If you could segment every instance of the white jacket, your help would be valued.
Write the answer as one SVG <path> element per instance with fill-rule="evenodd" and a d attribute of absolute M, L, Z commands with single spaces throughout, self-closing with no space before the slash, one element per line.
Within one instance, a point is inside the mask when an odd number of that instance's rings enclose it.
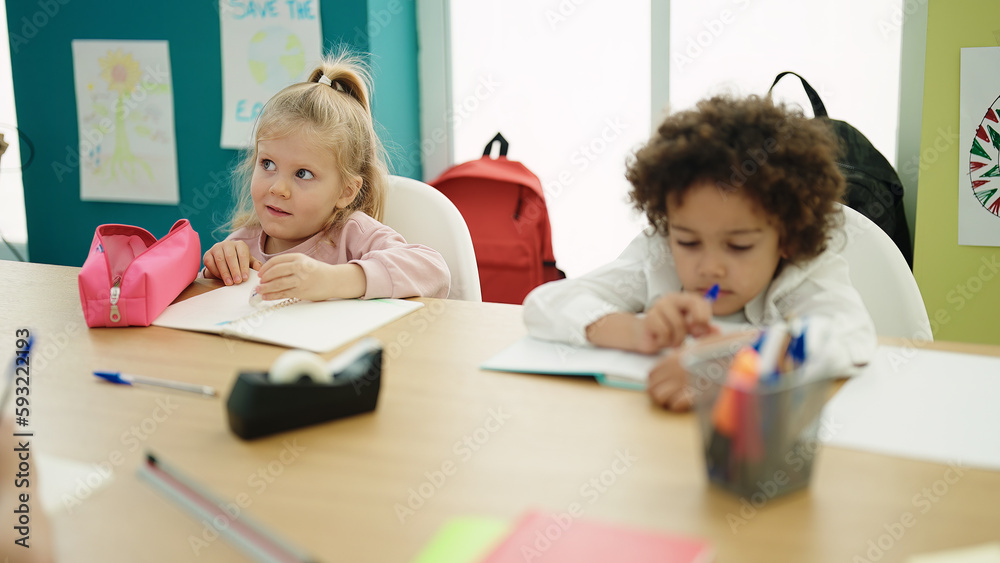
<path fill-rule="evenodd" d="M 860 296 L 851 284 L 846 259 L 829 249 L 813 260 L 796 265 L 786 264 L 763 292 L 747 303 L 742 312 L 716 319 L 728 325 L 735 323 L 747 327 L 761 327 L 796 316 L 809 318 L 810 328 L 826 333 L 822 339 L 813 339 L 807 352 L 813 357 L 823 355 L 825 361 L 833 362 L 832 370 L 838 375 L 849 375 L 872 358 L 877 344 L 874 324 Z M 524 319 L 530 336 L 587 346 L 586 327 L 611 312 L 640 313 L 648 309 L 662 295 L 682 290 L 666 237 L 647 231 L 638 235 L 616 260 L 581 277 L 547 283 L 533 290 L 524 301 Z M 813 345 L 822 345 L 822 349 L 813 349 Z"/>

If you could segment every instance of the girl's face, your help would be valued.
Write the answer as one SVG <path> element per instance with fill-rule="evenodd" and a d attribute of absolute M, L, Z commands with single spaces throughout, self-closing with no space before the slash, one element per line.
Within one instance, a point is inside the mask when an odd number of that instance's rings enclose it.
<path fill-rule="evenodd" d="M 286 137 L 258 141 L 257 146 L 257 158 L 251 181 L 251 195 L 256 213 L 267 236 L 264 252 L 271 254 L 290 249 L 323 229 L 336 208 L 345 208 L 352 202 L 360 187 L 360 180 L 347 186 L 343 182 L 333 154 L 320 148 L 306 135 L 293 135 Z"/>
<path fill-rule="evenodd" d="M 717 283 L 720 287 L 718 298 L 713 307 L 713 314 L 718 316 L 728 315 L 740 311 L 752 299 L 767 288 L 775 273 L 783 254 L 779 245 L 779 233 L 772 220 L 741 192 L 724 192 L 709 182 L 698 182 L 687 191 L 681 204 L 676 196 L 669 197 L 667 213 L 669 245 L 675 260 L 677 272 L 684 289 L 703 293 Z"/>

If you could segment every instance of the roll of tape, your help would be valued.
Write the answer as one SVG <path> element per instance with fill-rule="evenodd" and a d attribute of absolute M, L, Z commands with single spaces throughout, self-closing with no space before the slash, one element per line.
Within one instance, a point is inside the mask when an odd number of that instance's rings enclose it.
<path fill-rule="evenodd" d="M 295 383 L 306 377 L 317 383 L 329 383 L 332 378 L 322 358 L 315 354 L 304 350 L 290 350 L 279 356 L 271 366 L 268 377 L 272 383 Z"/>

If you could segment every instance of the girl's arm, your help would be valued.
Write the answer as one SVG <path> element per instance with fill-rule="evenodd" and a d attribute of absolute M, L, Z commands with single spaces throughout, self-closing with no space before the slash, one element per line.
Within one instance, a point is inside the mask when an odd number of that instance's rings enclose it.
<path fill-rule="evenodd" d="M 335 298 L 365 298 L 447 297 L 450 285 L 450 271 L 439 253 L 423 245 L 408 244 L 398 233 L 363 214 L 356 214 L 345 224 L 337 241 L 323 241 L 313 257 L 298 253 L 283 254 L 270 259 L 260 270 L 261 284 L 259 290 L 267 300 L 292 297 L 317 301 Z"/>
<path fill-rule="evenodd" d="M 347 223 L 342 231 L 339 243 L 347 249 L 348 264 L 361 270 L 366 281 L 364 292 L 359 296 L 365 299 L 423 297 L 446 298 L 449 294 L 451 275 L 444 258 L 435 250 L 423 245 L 406 243 L 403 237 L 390 228 L 365 215 L 355 214 Z"/>
<path fill-rule="evenodd" d="M 354 264 L 327 264 L 299 252 L 277 256 L 269 260 L 260 270 L 261 284 L 258 291 L 265 300 L 296 298 L 313 301 L 322 301 L 334 298 L 346 299 L 362 297 L 365 293 L 367 284 L 364 272 L 360 267 Z"/>

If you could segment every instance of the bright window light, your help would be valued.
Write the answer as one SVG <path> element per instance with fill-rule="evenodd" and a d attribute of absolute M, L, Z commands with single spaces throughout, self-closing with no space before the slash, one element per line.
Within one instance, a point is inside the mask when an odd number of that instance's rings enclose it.
<path fill-rule="evenodd" d="M 778 72 L 790 70 L 802 75 L 817 90 L 831 118 L 848 122 L 860 130 L 891 163 L 895 164 L 898 121 L 902 8 L 902 0 L 845 0 L 837 2 L 803 2 L 799 0 L 774 0 L 767 2 L 748 0 L 673 0 L 670 4 L 670 108 L 675 109 L 689 108 L 698 100 L 717 93 L 731 93 L 736 95 L 765 94 Z M 800 82 L 794 76 L 786 76 L 775 89 L 774 98 L 800 105 L 810 117 L 812 110 Z"/>
<path fill-rule="evenodd" d="M 484 146 L 500 131 L 510 143 L 509 158 L 522 162 L 542 180 L 553 230 L 553 246 L 558 265 L 570 276 L 579 275 L 615 258 L 646 222 L 627 203 L 628 182 L 624 178 L 626 155 L 648 139 L 650 119 L 650 0 L 615 2 L 537 2 L 533 0 L 512 0 L 496 3 L 450 2 L 451 130 L 456 164 L 481 157 Z"/>

